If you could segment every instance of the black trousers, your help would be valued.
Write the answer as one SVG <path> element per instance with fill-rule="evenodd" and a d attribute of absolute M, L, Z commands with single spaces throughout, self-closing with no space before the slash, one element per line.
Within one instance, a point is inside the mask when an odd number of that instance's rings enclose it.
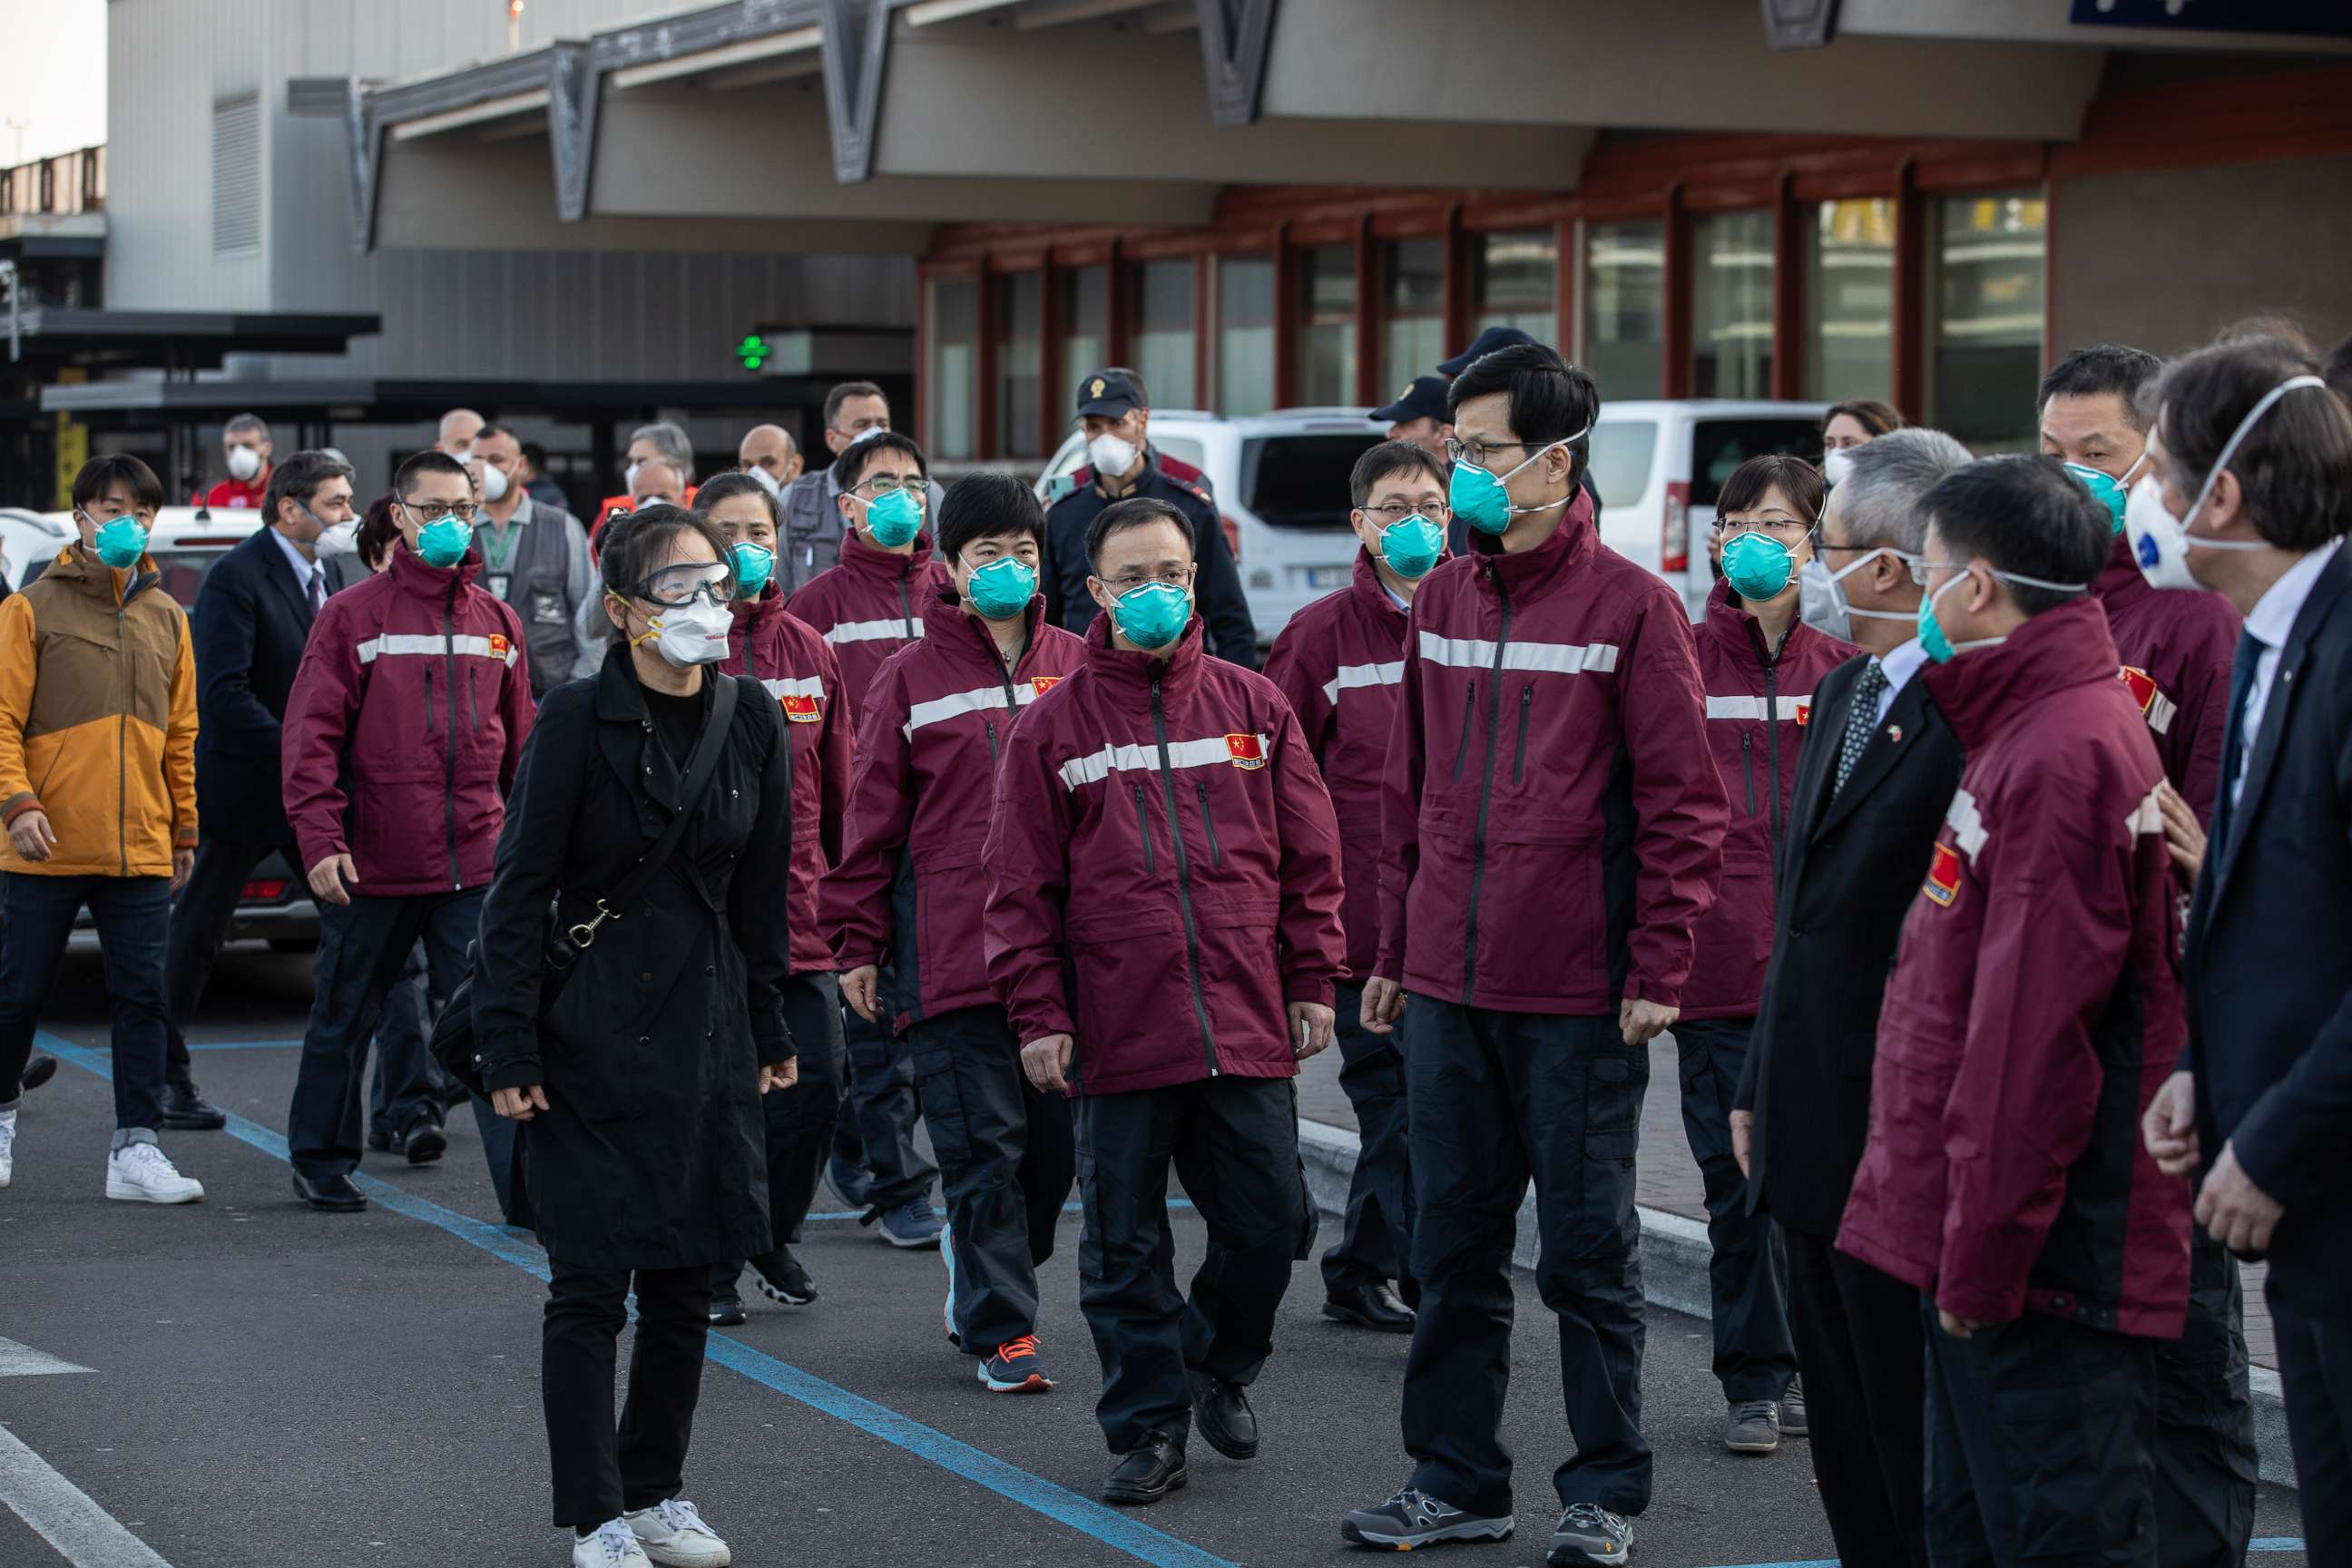
<path fill-rule="evenodd" d="M 1923 1359 L 1918 1290 L 1836 1250 L 1832 1238 L 1790 1228 L 1785 1234 L 1791 1326 L 1808 1405 L 1811 1465 L 1842 1563 L 1927 1568 L 1923 1512 Z"/>
<path fill-rule="evenodd" d="M 1422 1292 L 1402 1399 L 1404 1447 L 1417 1463 L 1411 1486 L 1477 1516 L 1510 1515 L 1512 1458 L 1500 1433 L 1509 1373 L 1514 1294 L 1509 1272 L 1517 1212 L 1532 1178 L 1542 1240 L 1536 1278 L 1542 1300 L 1557 1318 L 1563 1405 L 1577 1453 L 1556 1467 L 1553 1484 L 1564 1506 L 1589 1502 L 1626 1516 L 1644 1510 L 1653 1484 L 1653 1454 L 1640 1429 L 1640 1375 L 1644 1341 L 1633 1170 L 1649 1062 L 1646 1048 L 1625 1046 L 1614 1017 L 1556 1016 L 1477 1009 L 1413 994 L 1403 1014 L 1414 1206 L 1412 1270 Z"/>
<path fill-rule="evenodd" d="M 1188 1368 L 1238 1385 L 1254 1382 L 1269 1353 L 1278 1306 L 1311 1233 L 1297 1148 L 1295 1086 L 1290 1079 L 1227 1076 L 1130 1093 L 1083 1095 L 1076 1109 L 1076 1158 L 1084 1219 L 1079 1255 L 1081 1302 L 1104 1373 L 1096 1412 L 1111 1453 L 1126 1454 L 1156 1430 L 1182 1447 L 1191 1430 Z M 1206 1226 L 1209 1245 L 1186 1298 L 1177 1289 L 1166 1199 L 1171 1163 Z"/>
<path fill-rule="evenodd" d="M 1932 1300 L 1919 1305 L 1927 1344 L 1925 1411 L 1926 1514 L 1929 1560 L 1935 1568 L 2154 1568 L 2158 1562 L 2154 1447 L 2156 1425 L 2153 1341 L 2032 1313 L 1957 1338 L 1941 1331 Z"/>
<path fill-rule="evenodd" d="M 1339 1079 L 1357 1118 L 1361 1148 L 1349 1186 L 1342 1236 L 1320 1260 L 1327 1289 L 1332 1292 L 1395 1279 L 1413 1297 L 1409 1268 L 1412 1211 L 1403 1058 L 1400 1035 L 1377 1036 L 1360 1026 L 1361 984 L 1340 984 L 1336 990 L 1337 1043 L 1344 1063 Z"/>
<path fill-rule="evenodd" d="M 2163 1568 L 2195 1568 L 2242 1562 L 2252 1539 L 2259 1474 L 2248 1357 L 2243 1332 L 2243 1295 L 2236 1261 L 2200 1227 L 2193 1227 L 2189 1301 L 2185 1331 L 2179 1340 L 2155 1342 L 2157 1378 L 2156 1490 L 2159 1562 Z"/>
<path fill-rule="evenodd" d="M 951 1318 L 964 1350 L 978 1356 L 1036 1330 L 1038 1299 L 1035 1268 L 1053 1255 L 1057 1221 L 1076 1178 L 1075 1117 L 1066 1097 L 1034 1089 L 1020 1068 L 1018 1042 L 1002 1008 L 985 1006 L 961 1010 L 914 1025 L 909 1040 L 924 1118 L 941 1174 L 947 1209 Z"/>
<path fill-rule="evenodd" d="M 464 977 L 466 947 L 477 933 L 485 888 L 440 894 L 385 897 L 353 895 L 350 905 L 323 908 L 320 945 L 314 964 L 315 1001 L 306 1033 L 289 1120 L 290 1162 L 306 1175 L 351 1173 L 362 1158 L 364 1101 L 362 1063 L 388 994 L 419 937 L 425 942 L 434 990 L 446 997 Z M 404 1131 L 427 1119 L 438 1122 L 441 1110 L 430 1096 L 425 1041 L 403 1047 L 407 1059 L 385 1062 L 394 1123 Z"/>
<path fill-rule="evenodd" d="M 131 1142 L 156 1142 L 166 1057 L 163 952 L 170 908 L 167 876 L 47 875 L 18 872 L 0 879 L 7 916 L 0 928 L 0 1109 L 14 1109 L 22 1095 L 21 1077 L 33 1053 L 35 1037 L 79 910 L 89 908 L 96 931 L 111 1020 L 112 1089 L 116 1117 L 116 1150 Z"/>
<path fill-rule="evenodd" d="M 771 1090 L 761 1100 L 772 1247 L 799 1242 L 833 1139 L 842 1104 L 845 1068 L 838 981 L 832 973 L 810 972 L 790 974 L 782 991 L 785 1019 L 795 1047 L 799 1078 L 790 1089 Z M 714 1267 L 710 1279 L 715 1295 L 736 1298 L 743 1259 L 729 1259 Z"/>
<path fill-rule="evenodd" d="M 2308 1563 L 2312 1568 L 2345 1568 L 2352 1563 L 2352 1303 L 2316 1288 L 2310 1307 L 2294 1299 L 2291 1280 L 2284 1289 L 2274 1264 L 2264 1290 L 2272 1313 L 2291 1444 L 2300 1487 L 2298 1497 Z"/>
<path fill-rule="evenodd" d="M 708 1267 L 652 1270 L 581 1268 L 551 1258 L 550 1292 L 543 1322 L 541 1383 L 552 1476 L 554 1524 L 583 1531 L 677 1495 L 700 1388 L 710 1290 Z M 637 1315 L 625 1402 L 616 1424 L 614 1411 L 617 1338 L 627 1318 L 627 1296 L 634 1286 Z"/>
<path fill-rule="evenodd" d="M 913 1135 L 919 1110 L 912 1061 L 889 1020 L 871 1024 L 845 1009 L 838 1015 L 847 1057 L 846 1094 L 833 1138 L 836 1155 L 867 1178 L 867 1201 L 886 1211 L 927 1194 L 939 1172 L 919 1151 Z"/>
<path fill-rule="evenodd" d="M 1746 1181 L 1732 1152 L 1729 1122 L 1754 1019 L 1678 1020 L 1673 1030 L 1678 1051 L 1682 1112 L 1687 1141 L 1702 1174 L 1711 1249 L 1710 1281 L 1714 1373 L 1728 1401 L 1779 1400 L 1798 1370 L 1788 1315 L 1787 1258 L 1780 1228 L 1768 1214 L 1748 1212 Z"/>
<path fill-rule="evenodd" d="M 282 844 L 236 841 L 207 836 L 199 843 L 191 874 L 173 902 L 166 946 L 164 984 L 167 1018 L 167 1081 L 177 1083 L 192 1082 L 191 1064 L 184 1032 L 194 1016 L 220 947 L 226 937 L 246 883 L 259 862 L 275 850 L 283 850 L 289 865 L 300 858 L 291 839 Z"/>

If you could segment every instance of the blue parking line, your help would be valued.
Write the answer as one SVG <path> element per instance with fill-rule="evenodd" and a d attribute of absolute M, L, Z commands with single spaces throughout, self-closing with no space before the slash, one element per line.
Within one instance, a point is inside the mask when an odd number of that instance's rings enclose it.
<path fill-rule="evenodd" d="M 774 1391 L 877 1437 L 1156 1568 L 1238 1568 L 1234 1564 L 950 1436 L 751 1347 L 730 1335 L 713 1332 L 708 1342 L 706 1358 Z M 355 1173 L 353 1179 L 372 1199 L 393 1212 L 429 1224 L 545 1281 L 550 1276 L 544 1253 L 516 1229 L 492 1225 L 442 1206 L 375 1177 Z M 232 1113 L 226 1127 L 230 1135 L 283 1163 L 290 1163 L 286 1139 L 266 1127 Z M 43 1031 L 39 1044 L 63 1060 L 110 1080 L 110 1059 L 105 1053 L 74 1046 Z"/>

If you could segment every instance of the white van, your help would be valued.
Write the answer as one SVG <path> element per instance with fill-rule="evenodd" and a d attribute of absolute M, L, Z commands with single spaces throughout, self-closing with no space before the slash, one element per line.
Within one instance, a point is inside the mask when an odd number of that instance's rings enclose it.
<path fill-rule="evenodd" d="M 1385 437 L 1387 426 L 1370 421 L 1368 409 L 1311 406 L 1234 419 L 1199 410 L 1154 410 L 1150 420 L 1149 440 L 1159 451 L 1201 469 L 1223 518 L 1260 642 L 1269 644 L 1297 610 L 1349 582 L 1359 542 L 1349 524 L 1349 475 L 1360 454 Z M 1037 490 L 1049 506 L 1086 460 L 1084 436 L 1074 431 L 1049 461 Z"/>
<path fill-rule="evenodd" d="M 1663 575 L 1682 592 L 1693 620 L 1700 619 L 1713 581 L 1706 549 L 1721 484 L 1747 459 L 1764 453 L 1789 453 L 1819 462 L 1823 403 L 1698 399 L 1604 402 L 1591 440 L 1591 474 L 1602 501 L 1601 538 L 1612 549 Z"/>

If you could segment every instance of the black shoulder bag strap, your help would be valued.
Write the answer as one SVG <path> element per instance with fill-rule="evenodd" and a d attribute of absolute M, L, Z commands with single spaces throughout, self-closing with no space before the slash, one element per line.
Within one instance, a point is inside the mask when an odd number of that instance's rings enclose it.
<path fill-rule="evenodd" d="M 551 937 L 549 957 L 551 965 L 566 970 L 593 942 L 596 931 L 608 920 L 619 920 L 626 907 L 643 893 L 674 852 L 713 776 L 729 735 L 739 694 L 739 679 L 732 677 L 714 677 L 718 681 L 709 713 L 691 755 L 680 792 L 678 810 L 635 868 L 604 897 L 597 900 L 593 917 Z"/>

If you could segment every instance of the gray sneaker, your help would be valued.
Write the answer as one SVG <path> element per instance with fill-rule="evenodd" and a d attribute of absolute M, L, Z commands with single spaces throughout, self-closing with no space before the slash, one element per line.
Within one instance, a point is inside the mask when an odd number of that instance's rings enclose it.
<path fill-rule="evenodd" d="M 1770 1455 L 1779 1449 L 1781 1435 L 1776 1402 L 1769 1400 L 1748 1400 L 1730 1403 L 1724 1436 L 1725 1448 L 1733 1453 L 1753 1455 Z"/>
<path fill-rule="evenodd" d="M 1784 1436 L 1809 1437 L 1809 1423 L 1805 1400 L 1800 1379 L 1792 1378 L 1780 1403 L 1780 1426 Z"/>
<path fill-rule="evenodd" d="M 1351 1511 L 1342 1520 L 1342 1539 L 1353 1544 L 1400 1552 L 1446 1542 L 1501 1542 L 1511 1536 L 1515 1521 L 1509 1517 L 1489 1518 L 1474 1516 L 1409 1487 L 1394 1493 L 1380 1507 Z"/>
<path fill-rule="evenodd" d="M 1546 1563 L 1555 1568 L 1570 1568 L 1574 1565 L 1612 1564 L 1626 1561 L 1633 1540 L 1633 1526 L 1630 1521 L 1589 1503 L 1573 1505 L 1564 1510 L 1555 1528 Z"/>

